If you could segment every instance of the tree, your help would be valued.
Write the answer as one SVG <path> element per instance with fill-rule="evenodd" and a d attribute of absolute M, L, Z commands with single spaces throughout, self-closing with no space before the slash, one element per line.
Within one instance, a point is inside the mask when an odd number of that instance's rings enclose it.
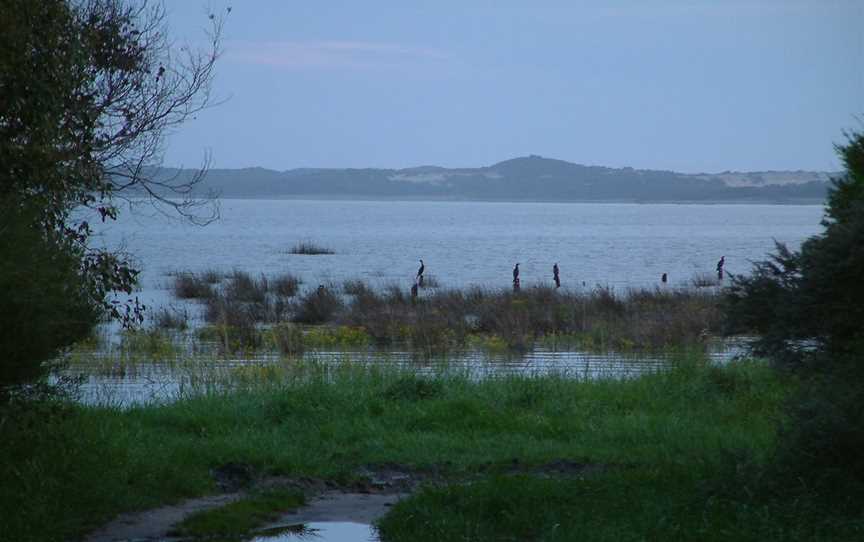
<path fill-rule="evenodd" d="M 776 253 L 767 261 L 756 263 L 752 277 L 736 277 L 728 295 L 730 328 L 755 330 L 760 334 L 759 349 L 781 366 L 795 371 L 802 380 L 801 390 L 790 400 L 789 421 L 781 433 L 774 477 L 785 485 L 794 482 L 834 504 L 848 505 L 854 513 L 860 513 L 860 495 L 864 490 L 864 386 L 864 221 L 864 134 L 854 133 L 837 149 L 846 170 L 842 177 L 834 180 L 828 198 L 822 233 L 805 241 L 797 253 L 778 243 Z"/>
<path fill-rule="evenodd" d="M 92 220 L 116 220 L 119 200 L 144 197 L 161 209 L 171 210 L 203 223 L 214 217 L 197 212 L 209 201 L 192 198 L 193 188 L 202 179 L 207 163 L 193 179 L 155 177 L 166 134 L 209 105 L 213 70 L 219 54 L 222 18 L 209 14 L 208 48 L 203 52 L 187 47 L 176 48 L 167 39 L 164 7 L 142 0 L 0 0 L 0 208 L 3 212 L 0 287 L 17 295 L 0 298 L 0 313 L 26 322 L 2 334 L 0 363 L 7 368 L 33 366 L 82 336 L 103 313 L 130 323 L 142 317 L 136 303 L 125 308 L 109 301 L 110 292 L 131 292 L 138 272 L 122 254 L 95 250 L 88 246 Z M 19 348 L 19 342 L 42 341 L 44 349 Z M 0 371 L 0 378 L 13 382 L 13 373 L 29 374 L 8 370 Z M 62 325 L 74 313 L 76 325 Z M 63 288 L 50 289 L 60 281 Z"/>
<path fill-rule="evenodd" d="M 756 263 L 752 275 L 734 279 L 728 299 L 731 329 L 754 329 L 760 333 L 759 348 L 781 363 L 797 366 L 804 363 L 811 370 L 831 370 L 831 364 L 848 358 L 848 353 L 861 352 L 864 345 L 864 224 L 864 133 L 849 134 L 847 143 L 836 147 L 846 169 L 845 175 L 833 180 L 829 192 L 822 233 L 805 241 L 797 253 L 778 243 L 774 254 L 766 261 Z"/>

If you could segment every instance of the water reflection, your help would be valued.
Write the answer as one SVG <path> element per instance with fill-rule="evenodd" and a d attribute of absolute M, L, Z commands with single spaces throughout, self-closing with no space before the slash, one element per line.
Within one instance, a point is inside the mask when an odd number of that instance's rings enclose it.
<path fill-rule="evenodd" d="M 263 531 L 250 540 L 250 542 L 293 542 L 304 541 L 327 542 L 352 542 L 377 541 L 378 539 L 373 527 L 368 524 L 349 522 L 316 522 L 312 523 L 294 525 Z"/>
<path fill-rule="evenodd" d="M 308 352 L 298 358 L 284 358 L 272 352 L 257 353 L 253 356 L 220 358 L 212 355 L 182 353 L 171 359 L 160 362 L 120 359 L 109 351 L 94 351 L 71 364 L 59 375 L 81 377 L 78 400 L 86 404 L 124 407 L 170 401 L 184 395 L 224 389 L 225 384 L 240 367 L 277 367 L 284 368 L 302 364 L 372 366 L 386 365 L 425 374 L 459 374 L 474 379 L 513 375 L 543 376 L 552 375 L 585 380 L 613 378 L 631 378 L 665 369 L 675 361 L 675 355 L 659 353 L 647 354 L 602 353 L 568 350 L 557 350 L 539 347 L 520 355 L 497 353 L 474 349 L 451 353 L 447 356 L 418 360 L 415 352 L 404 350 L 329 350 Z M 707 355 L 714 363 L 723 363 L 745 353 L 749 339 L 745 337 L 714 342 L 709 346 Z"/>

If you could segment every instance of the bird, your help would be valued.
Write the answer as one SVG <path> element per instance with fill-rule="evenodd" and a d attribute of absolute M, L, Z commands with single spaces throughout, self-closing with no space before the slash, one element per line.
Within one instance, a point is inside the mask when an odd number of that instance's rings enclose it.
<path fill-rule="evenodd" d="M 518 291 L 520 290 L 519 267 L 519 263 L 516 263 L 514 268 L 513 271 L 513 286 L 514 292 Z"/>
<path fill-rule="evenodd" d="M 423 274 L 425 270 L 425 266 L 422 259 L 419 260 L 420 266 L 417 272 L 416 280 L 415 281 L 418 285 L 422 287 L 423 285 Z"/>

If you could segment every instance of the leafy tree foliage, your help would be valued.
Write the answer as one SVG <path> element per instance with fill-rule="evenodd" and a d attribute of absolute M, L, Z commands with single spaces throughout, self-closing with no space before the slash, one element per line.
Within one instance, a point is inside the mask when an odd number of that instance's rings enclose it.
<path fill-rule="evenodd" d="M 782 430 L 776 469 L 779 478 L 837 503 L 848 505 L 860 515 L 860 496 L 864 491 L 864 365 L 864 134 L 854 132 L 837 150 L 845 166 L 845 176 L 833 181 L 823 221 L 824 231 L 803 243 L 800 252 L 792 252 L 780 243 L 771 259 L 756 264 L 752 276 L 736 278 L 729 294 L 729 317 L 733 329 L 754 329 L 762 335 L 758 347 L 780 365 L 795 370 L 802 378 L 802 389 L 790 403 L 790 422 Z"/>
<path fill-rule="evenodd" d="M 77 338 L 93 324 L 101 312 L 122 319 L 127 324 L 140 317 L 137 306 L 123 308 L 110 301 L 109 292 L 131 292 L 138 272 L 122 254 L 90 249 L 91 221 L 116 219 L 119 199 L 146 196 L 157 207 L 177 210 L 185 216 L 202 219 L 195 211 L 200 202 L 189 197 L 199 178 L 179 180 L 150 177 L 154 165 L 159 165 L 165 132 L 179 125 L 208 105 L 214 64 L 219 54 L 221 18 L 211 15 L 210 47 L 204 52 L 174 48 L 166 39 L 163 8 L 143 0 L 0 0 L 0 208 L 3 212 L 0 281 L 4 294 L 0 299 L 4 328 L 0 345 L 0 383 L 18 380 L 12 373 L 29 376 L 30 372 L 14 369 L 34 365 Z"/>
<path fill-rule="evenodd" d="M 802 364 L 813 370 L 826 369 L 825 363 L 846 358 L 846 354 L 861 352 L 864 342 L 864 134 L 851 134 L 846 144 L 837 148 L 847 171 L 844 176 L 833 181 L 823 222 L 824 231 L 804 242 L 799 252 L 794 252 L 778 242 L 775 254 L 766 261 L 755 263 L 753 275 L 736 277 L 729 295 L 729 321 L 732 329 L 756 329 L 762 337 L 758 346 L 780 362 L 798 366 Z"/>

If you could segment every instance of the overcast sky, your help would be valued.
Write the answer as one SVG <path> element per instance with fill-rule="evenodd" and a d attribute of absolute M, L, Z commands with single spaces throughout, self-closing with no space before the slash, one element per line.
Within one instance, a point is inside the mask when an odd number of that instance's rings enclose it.
<path fill-rule="evenodd" d="M 299 167 L 405 167 L 423 165 L 472 168 L 531 153 L 585 164 L 687 171 L 792 169 L 833 170 L 839 167 L 832 147 L 864 112 L 864 0 L 755 0 L 511 1 L 433 0 L 429 1 L 211 0 L 213 10 L 232 9 L 226 20 L 224 55 L 217 68 L 215 94 L 228 102 L 205 112 L 169 139 L 165 165 L 195 167 L 206 149 L 213 150 L 213 167 L 264 167 L 281 170 Z M 204 1 L 166 0 L 171 34 L 182 40 L 200 40 L 205 22 Z"/>

